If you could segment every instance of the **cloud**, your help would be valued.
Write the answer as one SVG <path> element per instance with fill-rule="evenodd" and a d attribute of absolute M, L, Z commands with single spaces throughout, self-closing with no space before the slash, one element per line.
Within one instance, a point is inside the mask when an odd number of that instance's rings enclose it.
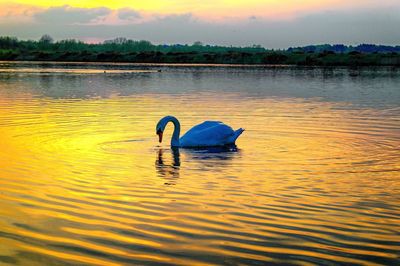
<path fill-rule="evenodd" d="M 8 4 L 0 4 L 0 28 L 2 23 L 8 23 L 12 22 L 17 23 L 23 23 L 32 22 L 33 20 L 33 15 L 39 12 L 43 11 L 43 8 L 31 5 L 27 5 L 11 3 L 6 3 Z"/>
<path fill-rule="evenodd" d="M 400 45 L 400 32 L 397 27 L 400 23 L 400 13 L 397 8 L 379 8 L 373 9 L 316 12 L 289 20 L 268 20 L 258 16 L 254 18 L 249 17 L 239 20 L 229 20 L 214 22 L 200 18 L 190 13 L 165 15 L 140 13 L 132 9 L 124 9 L 110 10 L 106 8 L 83 9 L 65 6 L 38 12 L 33 16 L 40 25 L 33 27 L 29 23 L 6 22 L 0 22 L 0 35 L 10 35 L 22 38 L 32 38 L 37 39 L 46 32 L 56 39 L 75 38 L 85 40 L 104 40 L 122 36 L 127 38 L 138 39 L 145 39 L 155 43 L 192 43 L 197 40 L 204 43 L 228 45 L 245 45 L 260 44 L 268 48 L 286 48 L 290 46 L 299 46 L 311 44 L 330 43 L 356 44 L 363 43 L 376 43 L 394 45 Z"/>
<path fill-rule="evenodd" d="M 41 24 L 50 24 L 62 26 L 73 25 L 123 25 L 137 23 L 143 16 L 136 10 L 129 8 L 125 8 L 114 10 L 105 7 L 91 8 L 77 8 L 66 5 L 58 7 L 53 7 L 39 11 L 33 14 L 34 21 Z"/>
<path fill-rule="evenodd" d="M 83 24 L 95 21 L 104 17 L 108 15 L 112 12 L 110 9 L 104 7 L 94 8 L 76 8 L 66 5 L 59 7 L 51 7 L 46 10 L 34 14 L 34 18 L 36 22 L 43 23 L 47 23 L 63 25 L 78 24 Z"/>
<path fill-rule="evenodd" d="M 119 19 L 124 20 L 134 20 L 142 18 L 142 16 L 138 11 L 128 8 L 125 8 L 117 10 L 118 16 Z"/>

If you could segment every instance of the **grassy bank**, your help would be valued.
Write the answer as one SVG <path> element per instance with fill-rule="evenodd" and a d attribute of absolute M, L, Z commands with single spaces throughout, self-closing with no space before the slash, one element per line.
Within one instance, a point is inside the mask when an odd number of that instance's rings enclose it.
<path fill-rule="evenodd" d="M 0 60 L 37 61 L 69 61 L 92 62 L 122 62 L 145 63 L 201 63 L 224 64 L 284 64 L 314 66 L 400 66 L 400 54 L 394 53 L 377 53 L 367 54 L 354 52 L 350 53 L 336 53 L 328 52 L 314 53 L 292 52 L 256 52 L 252 53 L 236 51 L 218 52 L 167 52 L 165 53 L 156 51 L 136 52 L 119 52 L 107 51 L 103 52 L 85 51 L 44 51 L 38 50 L 28 51 L 24 51 L 8 49 L 4 49 L 0 51 Z"/>

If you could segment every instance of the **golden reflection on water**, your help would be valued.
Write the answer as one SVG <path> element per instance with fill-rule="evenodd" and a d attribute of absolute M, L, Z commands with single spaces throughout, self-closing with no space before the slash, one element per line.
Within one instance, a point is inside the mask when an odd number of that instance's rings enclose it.
<path fill-rule="evenodd" d="M 399 260 L 400 244 L 399 228 L 400 207 L 399 110 L 352 109 L 350 104 L 327 102 L 316 99 L 243 97 L 240 93 L 225 94 L 222 98 L 211 92 L 185 95 L 143 94 L 134 96 L 87 99 L 56 99 L 16 93 L 11 96 L 3 93 L 0 98 L 0 242 L 0 263 L 37 265 L 61 263 L 85 263 L 97 265 L 164 263 L 187 265 L 202 264 L 221 264 L 261 262 L 292 263 L 308 265 L 334 262 L 362 264 L 390 264 Z M 221 120 L 235 128 L 243 127 L 247 130 L 237 141 L 237 149 L 221 152 L 170 149 L 167 142 L 159 146 L 155 133 L 155 123 L 167 113 L 179 117 L 184 132 L 192 126 L 205 120 Z M 165 135 L 166 140 L 170 139 L 173 129 L 169 126 Z"/>

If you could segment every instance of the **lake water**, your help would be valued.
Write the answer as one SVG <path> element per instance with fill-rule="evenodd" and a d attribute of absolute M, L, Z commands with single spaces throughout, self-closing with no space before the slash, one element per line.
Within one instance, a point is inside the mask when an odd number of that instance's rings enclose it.
<path fill-rule="evenodd" d="M 400 70 L 387 68 L 371 69 L 221 66 L 98 64 L 12 63 L 4 62 L 0 64 L 0 265 L 197 265 L 205 265 L 400 265 Z M 161 146 L 155 133 L 155 125 L 164 115 L 174 115 L 180 120 L 183 132 L 205 120 L 221 120 L 236 129 L 243 126 L 246 130 L 237 142 L 237 149 L 219 150 L 170 150 L 169 145 L 173 127 L 168 125 Z"/>

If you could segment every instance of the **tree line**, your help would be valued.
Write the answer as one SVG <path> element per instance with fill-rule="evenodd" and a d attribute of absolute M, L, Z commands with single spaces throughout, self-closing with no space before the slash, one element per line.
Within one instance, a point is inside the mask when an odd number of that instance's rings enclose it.
<path fill-rule="evenodd" d="M 103 52 L 148 52 L 150 51 L 166 53 L 171 52 L 223 52 L 230 51 L 253 52 L 263 52 L 267 50 L 259 45 L 255 45 L 246 47 L 239 47 L 211 45 L 205 45 L 198 41 L 190 45 L 186 44 L 171 44 L 173 45 L 163 44 L 157 45 L 145 40 L 134 40 L 121 37 L 99 43 L 93 44 L 86 43 L 79 40 L 71 39 L 67 39 L 58 41 L 54 41 L 52 37 L 48 35 L 44 35 L 38 40 L 19 40 L 15 37 L 4 36 L 0 38 L 0 49 L 38 50 L 49 51 L 80 51 Z"/>
<path fill-rule="evenodd" d="M 277 50 L 267 49 L 259 45 L 244 47 L 209 45 L 198 42 L 191 44 L 154 44 L 145 40 L 133 40 L 121 37 L 95 44 L 87 43 L 73 39 L 55 41 L 50 35 L 44 35 L 38 40 L 20 40 L 14 37 L 5 36 L 0 38 L 0 60 L 64 61 L 88 61 L 111 62 L 158 63 L 203 63 L 226 64 L 279 64 L 302 65 L 333 66 L 372 66 L 377 65 L 400 66 L 400 46 L 388 46 L 368 44 L 363 44 L 356 46 L 348 46 L 341 44 L 333 45 L 329 44 L 290 48 L 283 50 Z"/>

